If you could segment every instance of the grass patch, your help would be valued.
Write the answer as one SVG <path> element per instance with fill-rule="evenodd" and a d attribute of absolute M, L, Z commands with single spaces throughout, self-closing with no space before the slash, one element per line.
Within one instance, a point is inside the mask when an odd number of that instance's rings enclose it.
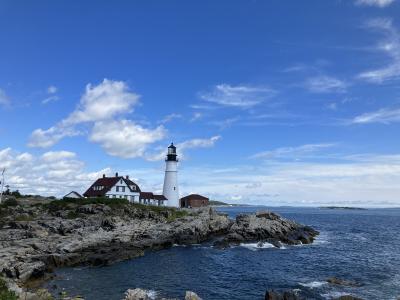
<path fill-rule="evenodd" d="M 69 211 L 66 217 L 68 219 L 75 219 L 79 217 L 80 217 L 79 213 L 78 213 L 75 211 Z"/>
<path fill-rule="evenodd" d="M 67 198 L 60 200 L 55 200 L 50 202 L 46 204 L 42 204 L 42 206 L 50 211 L 69 210 L 75 210 L 76 206 L 80 206 L 90 204 L 104 204 L 109 206 L 112 208 L 124 207 L 122 206 L 129 204 L 129 202 L 127 199 L 113 198 L 112 199 L 99 197 L 100 198 L 82 198 L 78 199 L 72 198 Z"/>
<path fill-rule="evenodd" d="M 34 219 L 34 217 L 30 215 L 18 215 L 15 219 L 15 221 L 33 221 Z"/>
<path fill-rule="evenodd" d="M 76 207 L 84 205 L 93 204 L 103 204 L 108 206 L 113 209 L 116 209 L 128 207 L 133 207 L 139 209 L 143 211 L 151 211 L 157 214 L 161 214 L 166 216 L 168 221 L 173 221 L 179 218 L 181 218 L 190 214 L 186 211 L 180 210 L 175 208 L 162 206 L 140 204 L 138 203 L 130 203 L 127 199 L 119 198 L 109 198 L 100 197 L 96 198 L 82 198 L 78 199 L 72 198 L 67 198 L 60 200 L 56 200 L 46 204 L 41 204 L 44 208 L 49 210 L 50 212 L 61 211 L 59 210 L 69 211 L 67 215 L 67 219 L 74 219 L 80 216 L 76 211 L 75 213 Z"/>
<path fill-rule="evenodd" d="M 1 278 L 0 279 L 0 300 L 16 300 L 18 299 L 16 294 L 8 289 L 5 281 Z"/>

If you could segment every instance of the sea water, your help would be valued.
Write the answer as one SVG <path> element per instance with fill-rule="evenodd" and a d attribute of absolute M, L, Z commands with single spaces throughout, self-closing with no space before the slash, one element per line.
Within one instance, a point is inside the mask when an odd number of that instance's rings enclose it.
<path fill-rule="evenodd" d="M 313 227 L 321 233 L 314 244 L 294 246 L 283 245 L 279 249 L 267 243 L 262 245 L 249 243 L 223 250 L 216 249 L 209 243 L 190 246 L 178 246 L 154 252 L 148 252 L 145 256 L 104 267 L 87 267 L 63 268 L 56 271 L 56 278 L 45 284 L 54 294 L 64 290 L 73 295 L 81 295 L 88 299 L 103 300 L 122 299 L 126 289 L 141 288 L 148 290 L 152 298 L 171 297 L 183 298 L 186 290 L 194 291 L 204 299 L 235 299 L 239 300 L 254 299 L 263 299 L 266 289 L 295 289 L 303 291 L 309 299 L 332 299 L 348 293 L 365 299 L 396 299 L 400 294 L 400 209 L 336 210 L 316 208 L 303 208 L 282 207 L 270 209 L 285 217 Z M 238 213 L 269 209 L 265 207 L 228 207 L 218 209 L 234 217 Z M 326 280 L 331 277 L 335 277 L 360 283 L 360 287 L 348 287 L 329 284 Z"/>

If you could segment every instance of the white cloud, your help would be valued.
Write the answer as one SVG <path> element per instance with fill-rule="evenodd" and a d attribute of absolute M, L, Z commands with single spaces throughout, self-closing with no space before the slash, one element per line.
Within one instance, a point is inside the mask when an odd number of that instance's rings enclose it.
<path fill-rule="evenodd" d="M 58 89 L 56 86 L 51 85 L 51 87 L 50 85 L 47 89 L 47 93 L 49 94 L 53 94 L 57 93 Z"/>
<path fill-rule="evenodd" d="M 172 121 L 176 119 L 181 119 L 184 117 L 180 114 L 174 113 L 172 113 L 166 116 L 161 120 L 158 122 L 161 124 L 165 124 Z"/>
<path fill-rule="evenodd" d="M 96 172 L 86 172 L 82 161 L 78 160 L 75 153 L 66 151 L 59 151 L 47 152 L 40 156 L 35 156 L 29 153 L 19 153 L 9 148 L 0 150 L 0 168 L 6 168 L 5 179 L 5 183 L 10 186 L 11 191 L 17 189 L 26 194 L 39 194 L 47 196 L 53 195 L 57 196 L 61 196 L 72 190 L 75 190 L 82 193 L 93 181 L 104 173 L 111 174 L 110 168 L 105 168 Z"/>
<path fill-rule="evenodd" d="M 305 86 L 310 92 L 317 93 L 341 93 L 346 92 L 346 91 L 348 84 L 347 84 L 343 81 L 333 77 L 327 76 L 316 76 L 318 77 L 313 77 L 306 80 L 305 85 Z"/>
<path fill-rule="evenodd" d="M 234 86 L 227 84 L 220 84 L 215 86 L 211 92 L 204 92 L 200 93 L 200 98 L 206 101 L 224 106 L 227 106 L 243 108 L 249 108 L 259 104 L 263 102 L 276 95 L 276 91 L 268 87 L 264 86 L 258 86 L 240 85 Z"/>
<path fill-rule="evenodd" d="M 166 131 L 162 125 L 154 129 L 147 129 L 129 120 L 120 120 L 118 121 L 96 122 L 89 137 L 90 141 L 100 144 L 105 151 L 110 155 L 126 158 L 142 157 L 145 153 L 147 147 L 151 144 L 164 138 L 166 134 Z"/>
<path fill-rule="evenodd" d="M 222 137 L 218 135 L 219 136 L 214 136 L 210 138 L 206 139 L 201 139 L 199 138 L 188 140 L 178 144 L 177 145 L 178 148 L 183 151 L 184 150 L 194 148 L 202 148 L 211 147 Z"/>
<path fill-rule="evenodd" d="M 395 122 L 400 122 L 400 108 L 395 109 L 391 109 L 385 108 L 377 111 L 373 112 L 366 113 L 355 117 L 352 121 L 351 123 L 359 124 L 376 123 L 380 123 L 387 124 Z"/>
<path fill-rule="evenodd" d="M 357 0 L 354 2 L 358 5 L 375 6 L 383 8 L 384 7 L 388 6 L 393 3 L 394 3 L 395 0 Z"/>
<path fill-rule="evenodd" d="M 98 122 L 107 121 L 112 122 L 115 117 L 132 112 L 134 107 L 138 102 L 139 96 L 129 90 L 128 86 L 123 81 L 115 81 L 104 79 L 101 83 L 95 86 L 88 84 L 85 91 L 80 100 L 78 107 L 67 117 L 48 129 L 37 129 L 33 131 L 28 142 L 28 146 L 46 148 L 52 146 L 65 137 L 75 136 L 82 133 L 75 127 L 82 123 L 89 123 L 90 126 Z"/>
<path fill-rule="evenodd" d="M 187 140 L 183 142 L 176 144 L 178 155 L 181 159 L 185 157 L 185 152 L 187 149 L 200 148 L 206 148 L 213 147 L 217 141 L 222 137 L 218 135 L 210 138 L 199 138 Z M 160 148 L 158 152 L 157 153 L 149 154 L 145 158 L 150 161 L 155 161 L 162 160 L 164 159 L 166 155 L 165 148 Z"/>
<path fill-rule="evenodd" d="M 33 131 L 29 139 L 28 144 L 29 147 L 33 147 L 46 148 L 50 147 L 54 145 L 58 142 L 65 137 L 70 137 L 80 135 L 80 132 L 71 127 L 53 126 L 46 130 L 41 129 L 37 129 Z"/>
<path fill-rule="evenodd" d="M 283 147 L 272 150 L 265 151 L 257 153 L 251 156 L 251 158 L 271 159 L 278 159 L 287 158 L 295 160 L 306 157 L 316 152 L 329 148 L 333 147 L 337 144 L 331 143 L 323 143 L 321 144 L 307 144 L 295 147 Z"/>
<path fill-rule="evenodd" d="M 204 114 L 200 112 L 196 112 L 192 115 L 194 116 L 189 120 L 192 122 L 194 122 L 201 119 L 204 115 Z"/>
<path fill-rule="evenodd" d="M 394 27 L 391 19 L 383 18 L 379 18 L 371 20 L 367 23 L 367 27 L 371 29 L 375 30 L 382 34 L 384 37 L 377 46 L 376 50 L 386 53 L 390 58 L 390 62 L 383 67 L 361 73 L 358 77 L 367 81 L 375 83 L 381 83 L 392 80 L 399 79 L 400 75 L 400 33 Z"/>
<path fill-rule="evenodd" d="M 236 203 L 262 204 L 270 206 L 278 205 L 311 206 L 331 205 L 346 206 L 400 206 L 398 196 L 400 192 L 400 154 L 387 156 L 378 156 L 370 155 L 367 161 L 354 160 L 341 163 L 330 161 L 325 163 L 307 162 L 270 162 L 255 166 L 239 166 L 234 169 L 214 173 L 214 168 L 185 168 L 180 171 L 181 184 L 180 189 L 183 195 L 193 191 L 208 196 L 212 199 Z M 236 195 L 242 197 L 236 199 Z M 396 156 L 397 160 L 392 159 Z"/>
<path fill-rule="evenodd" d="M 10 102 L 10 98 L 7 95 L 4 90 L 0 89 L 0 106 L 9 106 Z"/>
<path fill-rule="evenodd" d="M 48 97 L 43 100 L 42 99 L 42 104 L 47 104 L 51 102 L 55 102 L 59 100 L 59 97 L 55 95 L 51 95 L 53 96 Z"/>
<path fill-rule="evenodd" d="M 65 119 L 61 122 L 64 126 L 69 125 L 77 124 L 85 122 L 92 122 L 108 120 L 112 119 L 117 115 L 129 113 L 133 111 L 133 107 L 138 103 L 139 95 L 129 91 L 128 86 L 123 82 L 104 79 L 103 82 L 95 86 L 88 84 L 85 92 L 81 98 L 78 108 Z"/>
<path fill-rule="evenodd" d="M 48 162 L 53 162 L 62 160 L 67 159 L 71 159 L 76 157 L 76 155 L 74 152 L 64 151 L 51 151 L 44 153 L 41 157 L 43 161 Z"/>

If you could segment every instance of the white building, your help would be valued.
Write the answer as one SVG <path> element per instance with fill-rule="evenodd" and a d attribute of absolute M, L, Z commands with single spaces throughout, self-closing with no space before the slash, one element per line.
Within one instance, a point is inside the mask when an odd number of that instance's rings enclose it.
<path fill-rule="evenodd" d="M 178 161 L 176 152 L 176 148 L 172 142 L 168 149 L 168 153 L 167 153 L 165 174 L 164 181 L 163 190 L 163 194 L 168 200 L 168 206 L 180 207 L 179 202 L 179 194 L 177 173 L 177 167 Z"/>
<path fill-rule="evenodd" d="M 119 176 L 117 172 L 114 177 L 107 177 L 103 173 L 103 177 L 96 180 L 87 190 L 82 196 L 89 198 L 99 197 L 126 199 L 132 203 L 137 203 L 157 205 L 161 206 L 165 205 L 167 199 L 162 195 L 155 195 L 152 193 L 145 192 L 141 192 L 140 188 L 136 183 L 129 179 L 129 175 L 125 177 Z"/>

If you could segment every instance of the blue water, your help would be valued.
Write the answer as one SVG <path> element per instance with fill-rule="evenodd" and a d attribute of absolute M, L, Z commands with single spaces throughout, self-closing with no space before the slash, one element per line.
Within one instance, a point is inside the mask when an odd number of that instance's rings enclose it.
<path fill-rule="evenodd" d="M 332 210 L 313 208 L 273 208 L 272 210 L 287 218 L 312 226 L 321 232 L 314 245 L 288 246 L 284 249 L 271 248 L 261 249 L 254 247 L 236 247 L 224 250 L 217 250 L 206 244 L 184 247 L 180 246 L 155 252 L 149 252 L 143 257 L 105 267 L 88 267 L 66 268 L 56 270 L 57 278 L 47 283 L 47 287 L 56 292 L 64 289 L 73 295 L 82 295 L 87 299 L 106 300 L 121 299 L 126 289 L 139 287 L 150 290 L 159 297 L 183 297 L 185 290 L 192 290 L 204 299 L 235 299 L 239 300 L 254 299 L 264 299 L 265 289 L 301 289 L 309 299 L 330 299 L 345 294 L 351 294 L 366 299 L 397 299 L 400 293 L 400 209 L 338 210 Z M 362 287 L 345 287 L 329 285 L 325 280 L 333 276 L 361 283 Z M 234 217 L 237 213 L 257 211 L 261 207 L 232 207 L 218 209 Z"/>

